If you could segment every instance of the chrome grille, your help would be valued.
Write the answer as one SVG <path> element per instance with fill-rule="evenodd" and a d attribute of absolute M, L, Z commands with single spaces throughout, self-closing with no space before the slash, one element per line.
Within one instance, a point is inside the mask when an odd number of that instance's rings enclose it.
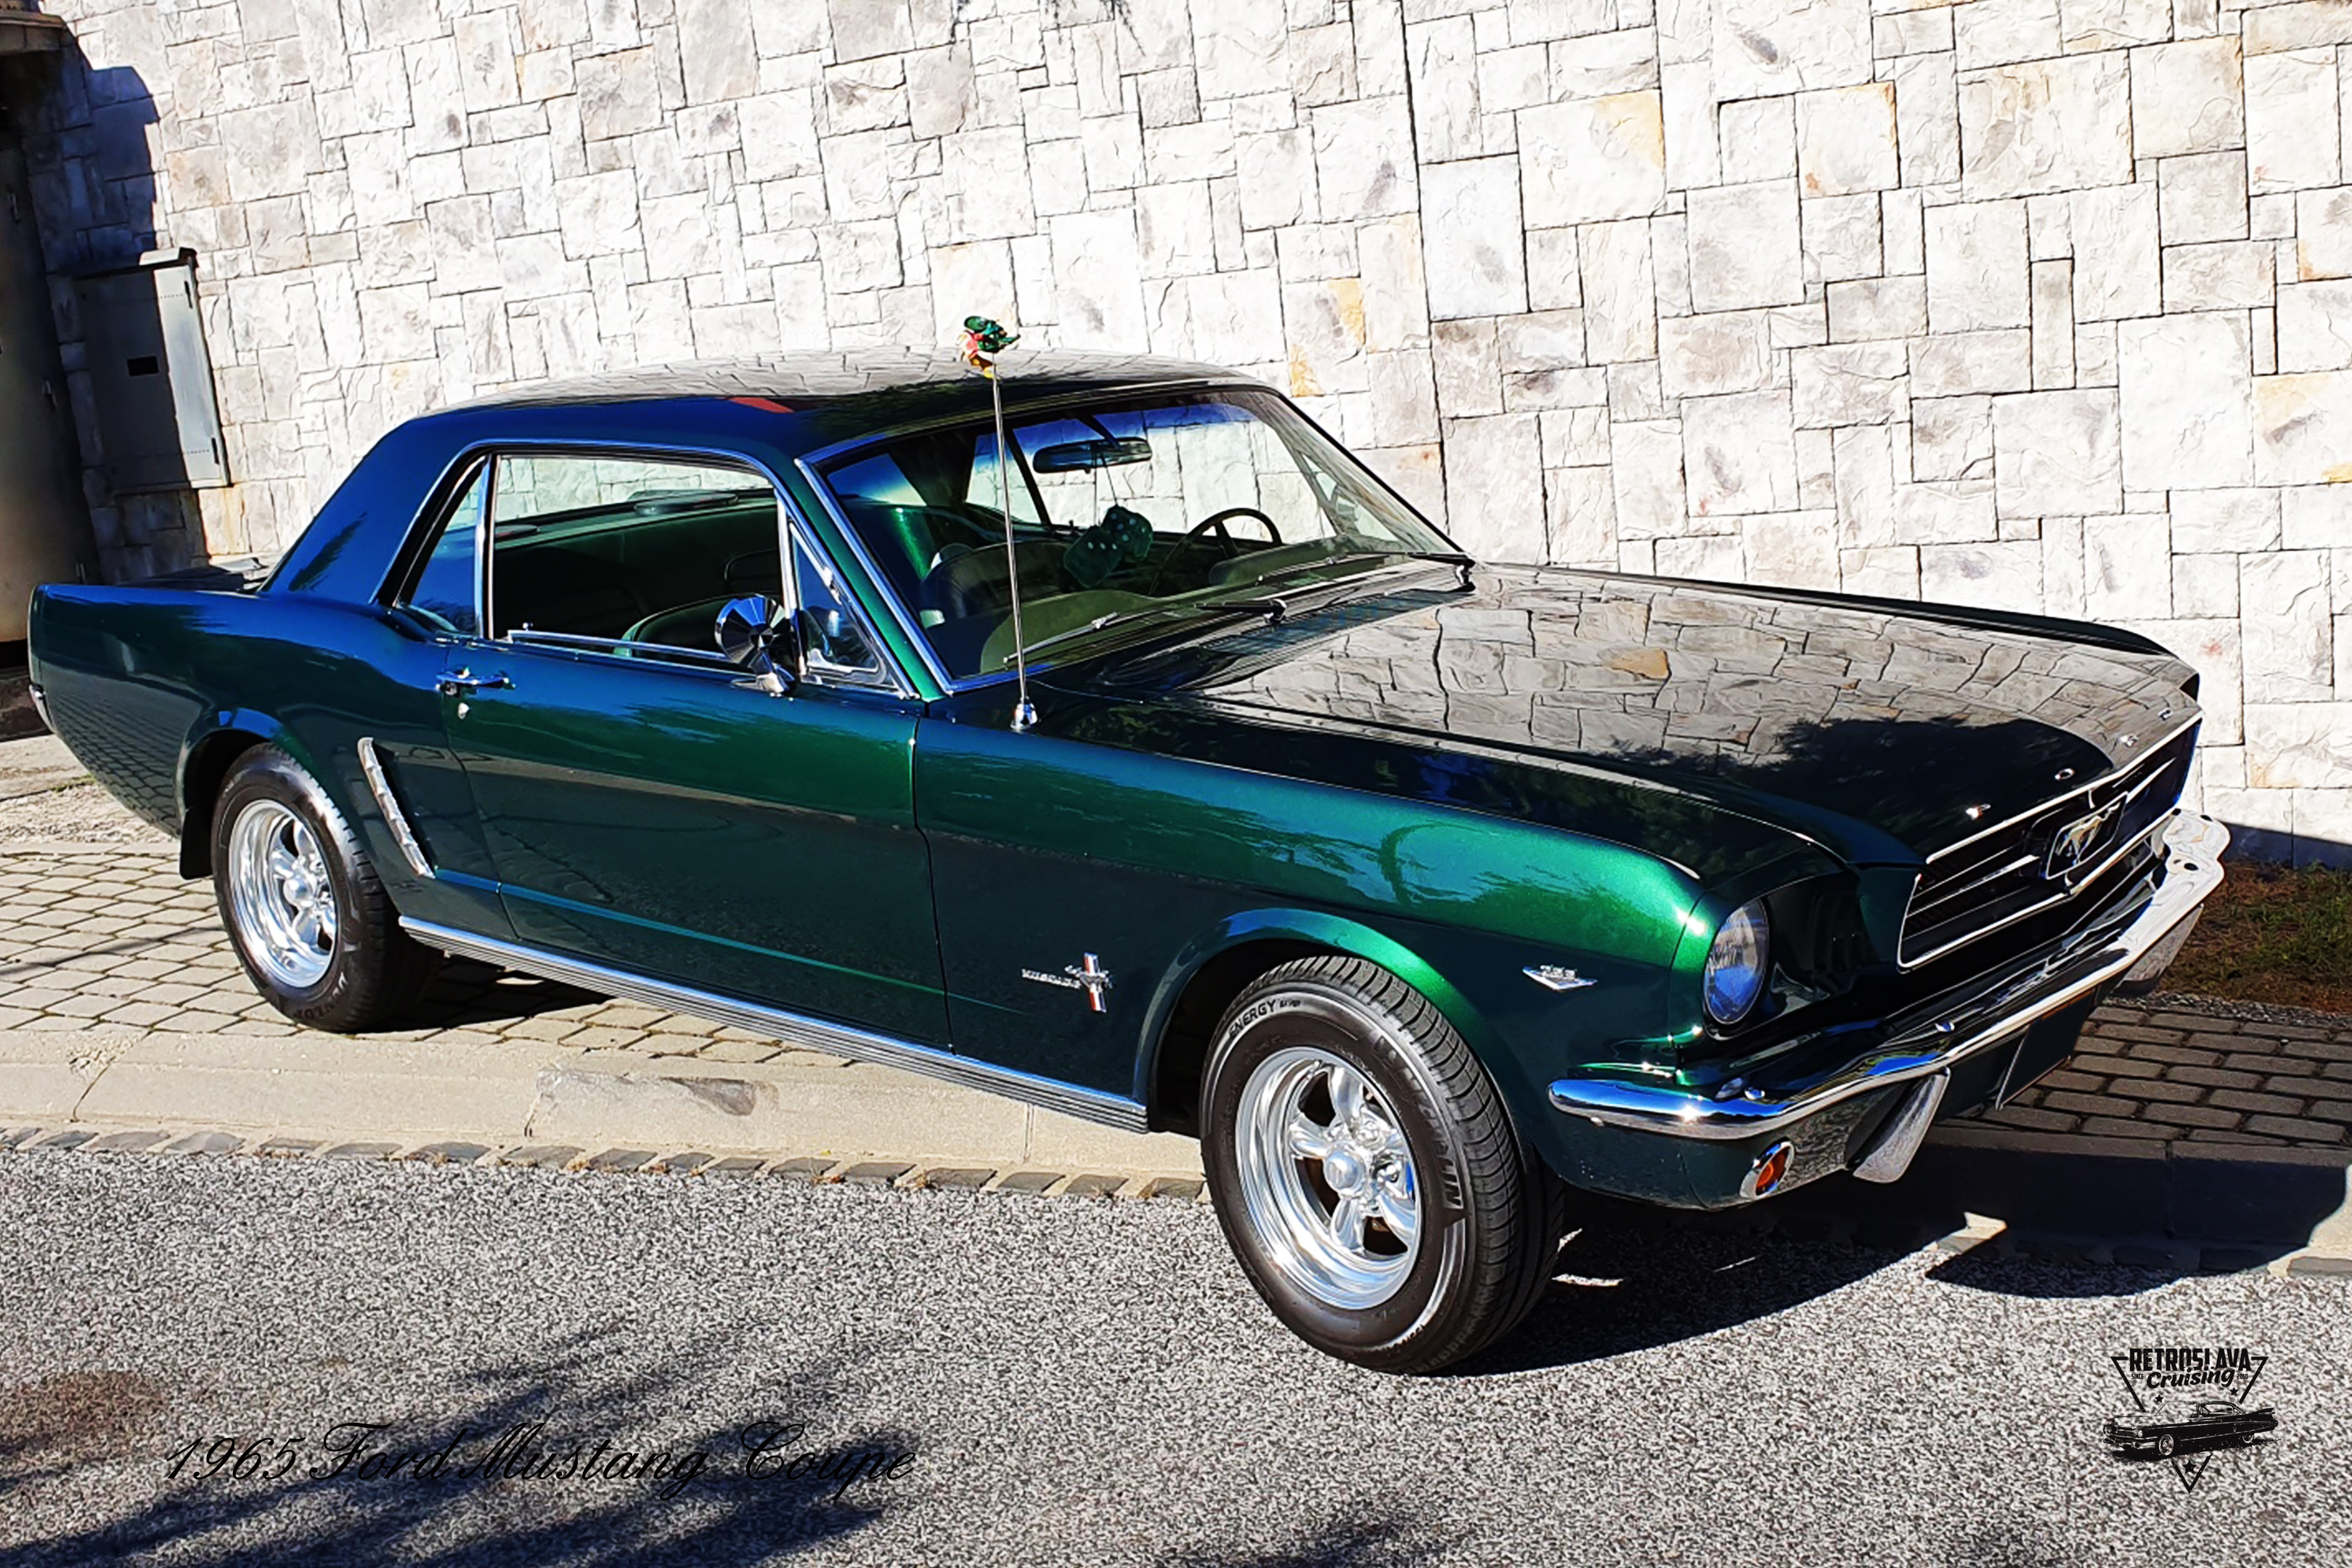
<path fill-rule="evenodd" d="M 2193 726 L 2167 740 L 2146 757 L 1938 854 L 1924 868 L 1909 902 L 1898 947 L 1898 962 L 1905 967 L 1916 965 L 2115 880 L 2145 856 L 2149 840 L 2168 817 L 2183 787 L 2196 734 Z"/>

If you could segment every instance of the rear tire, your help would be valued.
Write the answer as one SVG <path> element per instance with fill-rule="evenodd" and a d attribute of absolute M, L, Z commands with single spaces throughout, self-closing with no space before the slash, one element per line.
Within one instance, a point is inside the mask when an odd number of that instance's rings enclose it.
<path fill-rule="evenodd" d="M 1409 984 L 1371 963 L 1329 954 L 1278 966 L 1243 992 L 1220 1023 L 1202 1085 L 1204 1166 L 1226 1240 L 1253 1284 L 1285 1325 L 1325 1352 L 1380 1371 L 1427 1373 L 1465 1358 L 1516 1328 L 1542 1296 L 1565 1226 L 1565 1189 L 1518 1134 L 1487 1072 L 1442 1014 Z"/>
<path fill-rule="evenodd" d="M 247 752 L 234 763 L 217 798 L 213 827 L 212 858 L 216 902 L 242 965 L 259 993 L 289 1019 L 318 1029 L 352 1034 L 391 1021 L 409 1008 L 439 966 L 440 956 L 408 937 L 369 858 L 341 816 L 310 776 L 283 751 L 265 744 Z"/>

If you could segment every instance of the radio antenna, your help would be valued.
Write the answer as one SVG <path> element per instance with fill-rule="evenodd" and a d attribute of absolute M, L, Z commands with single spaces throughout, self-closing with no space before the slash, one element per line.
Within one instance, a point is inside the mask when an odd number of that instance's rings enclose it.
<path fill-rule="evenodd" d="M 1009 449 L 1001 391 L 994 357 L 1019 339 L 989 318 L 975 315 L 965 318 L 964 356 L 967 363 L 984 375 L 990 385 L 994 427 L 997 486 L 1003 529 L 1014 646 L 1013 659 L 1016 677 L 1016 701 L 1011 725 L 1017 732 L 1034 727 L 1037 716 L 1027 692 L 1025 647 L 1017 558 L 1010 502 Z"/>

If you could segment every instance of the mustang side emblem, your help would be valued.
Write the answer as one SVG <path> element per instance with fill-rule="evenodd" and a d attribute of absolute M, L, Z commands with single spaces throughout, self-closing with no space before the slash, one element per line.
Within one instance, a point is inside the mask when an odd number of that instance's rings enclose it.
<path fill-rule="evenodd" d="M 2059 828 L 2051 847 L 2043 873 L 2045 879 L 2060 879 L 2071 875 L 2082 867 L 2102 842 L 2119 814 L 2122 803 L 2117 801 Z"/>
<path fill-rule="evenodd" d="M 1024 979 L 1065 989 L 1085 991 L 1087 994 L 1090 1009 L 1097 1013 L 1106 1012 L 1104 994 L 1111 986 L 1113 978 L 1110 973 L 1101 968 L 1098 955 L 1087 953 L 1084 965 L 1067 965 L 1060 973 L 1027 969 L 1020 971 Z"/>
<path fill-rule="evenodd" d="M 1563 992 L 1592 985 L 1597 983 L 1591 979 L 1580 977 L 1575 970 L 1556 965 L 1545 964 L 1526 967 L 1524 973 L 1538 984 L 1557 992 Z"/>

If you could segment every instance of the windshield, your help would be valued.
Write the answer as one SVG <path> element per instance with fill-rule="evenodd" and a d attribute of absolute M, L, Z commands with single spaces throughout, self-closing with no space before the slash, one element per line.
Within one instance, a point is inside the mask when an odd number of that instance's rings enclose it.
<path fill-rule="evenodd" d="M 1089 630 L 1118 621 L 1181 620 L 1360 571 L 1368 558 L 1455 554 L 1454 548 L 1276 395 L 1225 388 L 1211 393 L 1127 396 L 1006 420 L 1014 460 L 1000 471 L 992 420 L 922 432 L 857 449 L 819 475 L 952 679 L 998 673 L 1014 653 L 1002 497 L 1010 503 L 1027 645 L 1056 644 L 1049 657 L 1064 657 Z"/>

